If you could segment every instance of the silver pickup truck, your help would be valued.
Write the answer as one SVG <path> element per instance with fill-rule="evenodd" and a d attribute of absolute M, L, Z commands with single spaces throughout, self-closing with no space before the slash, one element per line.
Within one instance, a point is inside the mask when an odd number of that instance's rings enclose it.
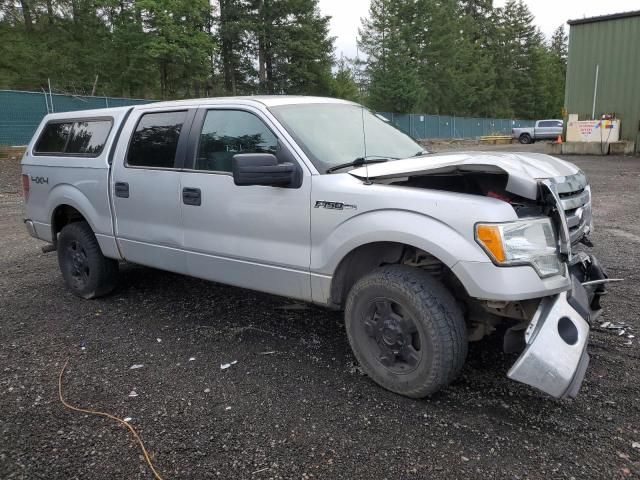
<path fill-rule="evenodd" d="M 413 140 L 356 103 L 324 98 L 275 96 L 192 100 L 46 115 L 22 159 L 27 231 L 56 249 L 63 280 L 74 294 L 87 299 L 107 294 L 117 285 L 119 263 L 125 261 L 344 310 L 347 337 L 363 370 L 382 387 L 409 397 L 426 397 L 451 383 L 463 369 L 469 341 L 478 341 L 503 324 L 505 350 L 520 354 L 507 376 L 560 398 L 577 395 L 588 363 L 587 345 L 590 323 L 598 313 L 607 278 L 594 257 L 576 249 L 580 242 L 588 245 L 592 224 L 590 187 L 583 172 L 568 162 L 542 154 L 474 153 L 429 154 Z"/>
<path fill-rule="evenodd" d="M 553 120 L 542 120 L 536 121 L 534 127 L 512 128 L 512 138 L 516 139 L 522 144 L 529 144 L 539 140 L 548 140 L 555 139 L 563 133 L 563 120 L 551 119 Z"/>

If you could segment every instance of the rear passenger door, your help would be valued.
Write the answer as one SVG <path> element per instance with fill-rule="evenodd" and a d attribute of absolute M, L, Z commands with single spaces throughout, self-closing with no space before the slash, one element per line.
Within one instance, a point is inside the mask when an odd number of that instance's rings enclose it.
<path fill-rule="evenodd" d="M 310 299 L 310 203 L 311 181 L 310 171 L 293 155 L 287 143 L 278 133 L 276 125 L 258 110 L 248 106 L 233 108 L 203 108 L 198 112 L 191 131 L 190 152 L 185 170 L 182 176 L 184 244 L 187 256 L 187 267 L 190 275 L 224 283 L 306 300 Z M 267 186 L 236 186 L 232 174 L 232 157 L 241 153 L 270 153 L 277 156 L 279 163 L 286 162 L 296 163 L 302 176 L 302 185 L 298 188 L 283 188 Z"/>
<path fill-rule="evenodd" d="M 553 138 L 553 131 L 552 127 L 554 122 L 548 121 L 540 121 L 536 130 L 535 134 L 537 139 L 546 139 Z"/>
<path fill-rule="evenodd" d="M 134 110 L 122 134 L 112 170 L 112 194 L 117 242 L 122 255 L 128 261 L 180 273 L 186 273 L 186 260 L 184 255 L 181 216 L 180 170 L 185 156 L 189 130 L 195 111 L 187 108 L 169 109 L 152 109 Z"/>

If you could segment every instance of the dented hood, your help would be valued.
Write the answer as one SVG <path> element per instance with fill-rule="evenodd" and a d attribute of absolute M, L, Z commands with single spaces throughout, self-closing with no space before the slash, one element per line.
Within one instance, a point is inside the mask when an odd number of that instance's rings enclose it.
<path fill-rule="evenodd" d="M 381 180 L 420 175 L 430 175 L 460 172 L 473 172 L 506 173 L 508 177 L 506 190 L 511 193 L 535 200 L 538 192 L 538 180 L 576 175 L 580 170 L 575 165 L 557 158 L 545 154 L 525 153 L 479 152 L 457 152 L 455 153 L 433 154 L 417 157 L 368 165 L 351 170 L 350 174 L 361 179 L 368 177 L 372 180 Z"/>

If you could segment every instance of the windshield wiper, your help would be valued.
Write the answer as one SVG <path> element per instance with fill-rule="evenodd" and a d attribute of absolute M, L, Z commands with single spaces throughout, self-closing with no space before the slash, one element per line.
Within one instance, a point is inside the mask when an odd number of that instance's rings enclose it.
<path fill-rule="evenodd" d="M 432 154 L 432 152 L 427 150 L 423 150 L 419 151 L 415 154 L 414 153 L 413 157 L 418 157 L 427 155 Z"/>
<path fill-rule="evenodd" d="M 331 173 L 338 170 L 345 168 L 352 167 L 357 167 L 362 166 L 366 164 L 383 163 L 389 160 L 396 160 L 399 158 L 393 157 L 370 158 L 368 157 L 358 157 L 354 161 L 334 166 L 326 170 L 326 173 Z"/>

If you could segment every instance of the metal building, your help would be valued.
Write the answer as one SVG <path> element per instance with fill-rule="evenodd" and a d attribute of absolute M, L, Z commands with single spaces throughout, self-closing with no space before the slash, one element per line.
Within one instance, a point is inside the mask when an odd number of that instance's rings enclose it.
<path fill-rule="evenodd" d="M 568 113 L 577 113 L 582 121 L 592 119 L 592 114 L 597 118 L 604 114 L 613 113 L 621 120 L 621 139 L 635 142 L 636 152 L 640 151 L 640 11 L 635 11 L 569 21 L 570 28 L 567 75 L 566 79 L 565 106 Z"/>

